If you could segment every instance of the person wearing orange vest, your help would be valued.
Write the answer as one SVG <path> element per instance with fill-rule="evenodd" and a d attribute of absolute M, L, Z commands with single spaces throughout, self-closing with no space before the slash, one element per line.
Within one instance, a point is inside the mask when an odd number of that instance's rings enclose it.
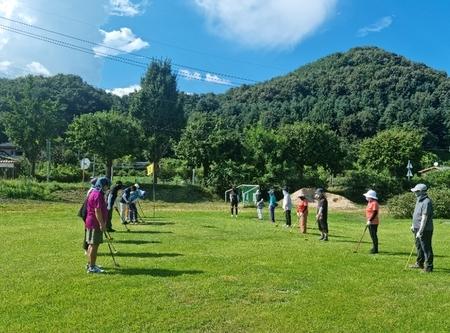
<path fill-rule="evenodd" d="M 366 212 L 367 224 L 372 241 L 373 246 L 370 252 L 374 254 L 378 253 L 378 242 L 377 231 L 379 223 L 379 205 L 378 201 L 377 194 L 374 190 L 369 190 L 363 194 L 368 202 L 368 204 L 366 208 Z"/>
<path fill-rule="evenodd" d="M 308 207 L 308 202 L 303 192 L 301 192 L 298 197 L 300 199 L 298 204 L 297 207 L 297 214 L 299 221 L 299 226 L 300 232 L 305 234 L 307 231 L 307 227 Z"/>

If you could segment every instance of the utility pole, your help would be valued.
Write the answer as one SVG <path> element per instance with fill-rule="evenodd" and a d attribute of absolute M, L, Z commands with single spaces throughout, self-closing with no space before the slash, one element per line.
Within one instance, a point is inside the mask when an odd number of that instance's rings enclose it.
<path fill-rule="evenodd" d="M 48 161 L 47 170 L 47 182 L 49 182 L 50 173 L 51 161 L 51 142 L 48 138 L 46 141 L 47 151 L 47 163 Z"/>

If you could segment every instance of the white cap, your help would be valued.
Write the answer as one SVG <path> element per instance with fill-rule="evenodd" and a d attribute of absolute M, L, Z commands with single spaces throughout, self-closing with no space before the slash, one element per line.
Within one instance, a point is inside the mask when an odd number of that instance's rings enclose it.
<path fill-rule="evenodd" d="M 371 198 L 377 200 L 378 200 L 377 195 L 377 193 L 373 190 L 368 190 L 367 192 L 362 195 L 367 198 Z"/>
<path fill-rule="evenodd" d="M 427 187 L 425 184 L 419 183 L 421 184 L 417 184 L 414 188 L 411 189 L 412 192 L 423 191 L 427 191 L 428 188 Z"/>

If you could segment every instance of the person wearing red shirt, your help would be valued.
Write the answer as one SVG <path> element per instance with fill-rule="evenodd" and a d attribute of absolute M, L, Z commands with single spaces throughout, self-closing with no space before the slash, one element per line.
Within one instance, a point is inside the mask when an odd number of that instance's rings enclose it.
<path fill-rule="evenodd" d="M 307 227 L 308 207 L 308 202 L 304 194 L 301 192 L 298 197 L 300 199 L 298 204 L 297 207 L 297 213 L 299 224 L 300 232 L 304 234 L 307 233 Z"/>
<path fill-rule="evenodd" d="M 377 231 L 379 223 L 379 205 L 377 196 L 376 191 L 370 190 L 363 194 L 368 202 L 368 204 L 366 208 L 366 212 L 367 224 L 372 241 L 373 246 L 370 252 L 374 254 L 378 253 L 378 242 Z"/>

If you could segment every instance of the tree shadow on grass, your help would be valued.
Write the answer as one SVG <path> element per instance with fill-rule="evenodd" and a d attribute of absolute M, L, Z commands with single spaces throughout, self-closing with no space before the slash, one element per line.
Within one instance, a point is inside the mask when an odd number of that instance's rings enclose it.
<path fill-rule="evenodd" d="M 438 268 L 434 267 L 433 270 L 433 272 L 440 273 L 450 273 L 450 269 L 448 268 Z"/>
<path fill-rule="evenodd" d="M 380 251 L 379 254 L 395 256 L 409 256 L 410 254 L 410 252 L 398 251 L 399 252 L 391 251 Z M 438 255 L 434 254 L 433 256 L 436 258 L 446 258 L 449 256 L 442 255 Z M 416 255 L 416 251 L 414 250 L 412 255 L 415 257 Z"/>
<path fill-rule="evenodd" d="M 108 274 L 127 275 L 147 275 L 161 277 L 174 277 L 188 274 L 190 275 L 201 274 L 205 272 L 198 270 L 174 270 L 150 268 L 122 268 L 118 269 Z"/>
<path fill-rule="evenodd" d="M 136 240 L 115 240 L 114 243 L 129 244 L 134 244 L 138 245 L 145 244 L 158 244 L 162 242 L 160 241 L 154 241 Z"/>
<path fill-rule="evenodd" d="M 218 227 L 215 226 L 207 225 L 203 225 L 200 227 L 207 228 L 215 229 Z"/>
<path fill-rule="evenodd" d="M 168 231 L 158 231 L 140 230 L 130 230 L 129 232 L 125 231 L 116 231 L 116 233 L 122 233 L 129 234 L 127 233 L 134 234 L 169 234 L 174 232 Z"/>
<path fill-rule="evenodd" d="M 174 222 L 162 221 L 142 221 L 144 222 L 140 222 L 136 225 L 148 225 L 161 226 L 168 225 L 172 225 L 176 224 Z"/>
<path fill-rule="evenodd" d="M 359 243 L 359 240 L 333 240 L 336 242 L 351 243 Z M 361 244 L 372 244 L 372 242 L 370 241 L 361 241 Z M 331 235 L 330 238 L 332 237 Z"/>
<path fill-rule="evenodd" d="M 113 256 L 117 257 L 128 257 L 149 258 L 153 258 L 170 257 L 174 257 L 183 256 L 183 254 L 177 253 L 156 253 L 144 252 L 134 253 L 120 252 L 120 251 Z M 102 256 L 110 256 L 110 253 L 104 252 L 106 253 L 100 253 L 97 255 Z"/>

